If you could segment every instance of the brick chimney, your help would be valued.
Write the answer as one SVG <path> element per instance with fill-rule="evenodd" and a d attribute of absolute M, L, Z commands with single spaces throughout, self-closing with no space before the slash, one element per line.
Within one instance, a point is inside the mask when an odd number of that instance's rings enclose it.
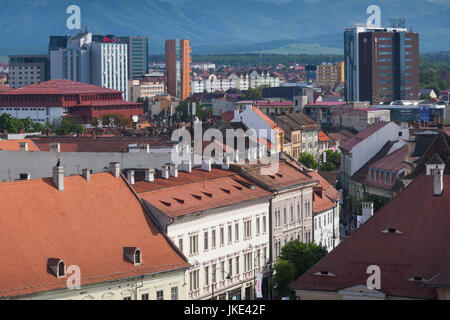
<path fill-rule="evenodd" d="M 120 175 L 120 163 L 116 162 L 111 162 L 109 165 L 109 169 L 112 174 L 115 178 L 118 178 Z"/>
<path fill-rule="evenodd" d="M 433 196 L 441 196 L 444 188 L 443 177 L 445 167 L 445 163 L 437 153 L 432 157 L 432 158 L 427 161 L 426 166 L 426 175 L 431 175 L 434 177 L 433 188 Z"/>
<path fill-rule="evenodd" d="M 53 174 L 52 179 L 55 186 L 59 191 L 63 191 L 64 189 L 64 168 L 61 164 L 60 159 L 58 159 L 57 165 L 53 167 Z"/>

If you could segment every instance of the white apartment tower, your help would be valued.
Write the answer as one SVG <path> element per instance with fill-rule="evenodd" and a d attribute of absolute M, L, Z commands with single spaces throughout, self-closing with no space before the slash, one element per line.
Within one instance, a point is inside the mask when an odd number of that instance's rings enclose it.
<path fill-rule="evenodd" d="M 69 39 L 67 44 L 67 48 L 62 48 L 50 52 L 50 59 L 51 79 L 66 79 L 101 86 L 107 88 L 123 91 L 125 101 L 128 96 L 127 82 L 128 82 L 128 62 L 127 44 L 115 43 L 101 43 L 93 42 L 91 33 L 82 32 Z"/>

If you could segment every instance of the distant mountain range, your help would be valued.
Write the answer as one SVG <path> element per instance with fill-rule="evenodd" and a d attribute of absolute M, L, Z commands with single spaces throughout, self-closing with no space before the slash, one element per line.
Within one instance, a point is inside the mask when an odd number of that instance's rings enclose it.
<path fill-rule="evenodd" d="M 313 53 L 342 53 L 344 28 L 367 19 L 366 8 L 371 4 L 377 4 L 381 7 L 382 25 L 389 25 L 389 18 L 405 17 L 407 26 L 420 33 L 420 49 L 422 53 L 427 52 L 450 50 L 450 0 L 293 0 L 287 2 L 283 0 L 165 0 L 158 1 L 147 0 L 0 0 L 0 56 L 17 53 L 46 53 L 49 35 L 60 35 L 69 33 L 66 27 L 66 8 L 72 4 L 80 5 L 83 29 L 86 25 L 93 34 L 140 35 L 149 37 L 151 54 L 163 54 L 165 39 L 178 38 L 190 38 L 194 54 L 237 53 L 241 52 L 304 53 L 309 50 Z"/>

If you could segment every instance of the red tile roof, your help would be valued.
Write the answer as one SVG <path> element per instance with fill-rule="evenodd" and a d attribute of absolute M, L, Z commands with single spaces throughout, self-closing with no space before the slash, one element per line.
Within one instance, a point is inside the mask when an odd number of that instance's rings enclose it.
<path fill-rule="evenodd" d="M 270 197 L 270 193 L 256 186 L 249 188 L 248 185 L 252 185 L 251 182 L 241 177 L 236 172 L 225 176 L 189 183 L 181 177 L 174 178 L 173 183 L 178 184 L 164 189 L 138 193 L 142 198 L 156 208 L 172 218 L 189 214 L 227 206 L 249 200 Z M 139 186 L 135 184 L 135 190 L 139 190 Z M 215 171 L 220 169 L 212 169 L 213 176 Z"/>
<path fill-rule="evenodd" d="M 66 279 L 58 279 L 47 271 L 47 259 L 52 258 L 61 258 L 67 266 L 78 265 L 81 270 L 81 286 L 141 275 L 187 267 L 188 263 L 173 247 L 147 216 L 140 202 L 122 178 L 115 178 L 109 173 L 92 174 L 89 183 L 81 176 L 65 177 L 64 191 L 59 191 L 54 187 L 51 179 L 41 179 L 0 183 L 0 200 L 2 207 L 0 219 L 0 255 L 3 259 L 0 265 L 0 297 L 19 295 L 66 288 Z M 123 247 L 139 247 L 142 253 L 142 265 L 136 266 L 123 260 Z"/>
<path fill-rule="evenodd" d="M 18 140 L 0 140 L 0 150 L 20 151 L 20 142 L 24 142 L 28 143 L 28 151 L 34 151 L 32 152 L 40 151 L 39 149 L 34 142 L 30 139 L 22 139 Z"/>
<path fill-rule="evenodd" d="M 234 119 L 234 111 L 228 111 L 221 114 L 221 116 L 223 121 L 229 122 Z"/>
<path fill-rule="evenodd" d="M 319 131 L 318 136 L 318 140 L 321 141 L 328 141 L 332 140 L 322 131 Z"/>
<path fill-rule="evenodd" d="M 355 146 L 359 143 L 379 130 L 388 124 L 390 122 L 378 121 L 365 129 L 359 132 L 359 133 L 352 137 L 340 146 L 340 148 L 344 150 L 349 151 Z"/>
<path fill-rule="evenodd" d="M 434 177 L 421 175 L 390 202 L 365 223 L 352 235 L 295 281 L 291 286 L 294 289 L 321 291 L 336 291 L 358 285 L 365 285 L 368 278 L 366 270 L 369 265 L 378 265 L 381 270 L 381 287 L 380 291 L 389 296 L 428 299 L 436 298 L 436 291 L 432 288 L 423 288 L 423 282 L 407 281 L 414 277 L 420 277 L 429 280 L 438 275 L 445 259 L 450 245 L 450 216 L 448 210 L 450 206 L 450 191 L 444 187 L 444 193 L 439 197 L 433 197 L 433 185 Z M 336 276 L 320 276 L 314 274 L 323 271 L 328 271 Z M 383 233 L 387 229 L 397 229 L 401 234 Z M 446 175 L 443 179 L 445 186 L 450 185 L 450 176 Z"/>
<path fill-rule="evenodd" d="M 97 138 L 85 137 L 43 137 L 39 138 L 33 138 L 32 141 L 38 146 L 41 151 L 50 151 L 50 143 L 60 143 L 60 148 L 61 152 L 128 152 L 129 145 L 138 144 L 148 144 L 152 147 L 160 147 L 171 146 L 163 139 L 146 138 L 136 139 L 130 139 L 115 137 L 108 138 L 108 137 Z"/>
<path fill-rule="evenodd" d="M 53 94 L 57 95 L 68 94 L 77 94 L 81 93 L 85 94 L 114 93 L 121 93 L 121 91 L 106 88 L 89 84 L 62 79 L 58 79 L 30 85 L 16 89 L 8 91 L 4 93 L 9 95 L 14 94 Z"/>
<path fill-rule="evenodd" d="M 11 91 L 12 89 L 11 87 L 4 85 L 0 83 L 0 92 L 2 92 Z"/>

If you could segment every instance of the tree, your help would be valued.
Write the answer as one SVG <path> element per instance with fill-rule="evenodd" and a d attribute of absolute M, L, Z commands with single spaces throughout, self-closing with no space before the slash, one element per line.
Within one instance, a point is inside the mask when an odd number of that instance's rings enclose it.
<path fill-rule="evenodd" d="M 276 284 L 278 293 L 285 295 L 289 293 L 289 284 L 293 282 L 296 278 L 295 277 L 296 273 L 296 269 L 294 265 L 291 261 L 279 259 L 274 267 L 275 273 L 274 277 L 274 281 Z"/>
<path fill-rule="evenodd" d="M 71 118 L 63 117 L 59 120 L 55 120 L 51 126 L 52 131 L 54 132 L 58 135 L 65 135 L 77 133 L 78 134 L 87 132 L 86 131 L 86 130 L 77 119 Z"/>
<path fill-rule="evenodd" d="M 309 153 L 305 152 L 301 154 L 298 160 L 298 161 L 304 165 L 308 168 L 312 169 L 316 169 L 318 168 L 318 164 L 313 155 Z"/>
<path fill-rule="evenodd" d="M 274 280 L 280 290 L 279 293 L 284 294 L 286 293 L 282 291 L 287 289 L 285 282 L 289 280 L 292 282 L 303 274 L 321 259 L 327 255 L 327 249 L 323 246 L 312 243 L 307 244 L 303 243 L 298 240 L 287 242 L 282 249 L 277 261 L 274 266 L 276 273 Z M 293 274 L 289 264 L 295 268 L 295 273 Z M 278 272 L 283 273 L 278 275 Z"/>
<path fill-rule="evenodd" d="M 338 167 L 339 169 L 341 156 L 339 152 L 330 150 L 325 150 L 326 156 L 326 162 L 321 165 L 321 171 L 332 171 L 337 170 Z"/>
<path fill-rule="evenodd" d="M 11 116 L 10 114 L 5 113 L 0 116 L 0 132 L 6 131 L 10 133 L 18 133 L 23 130 L 25 132 L 42 132 L 46 130 L 47 126 L 33 121 L 29 118 L 21 119 Z"/>

